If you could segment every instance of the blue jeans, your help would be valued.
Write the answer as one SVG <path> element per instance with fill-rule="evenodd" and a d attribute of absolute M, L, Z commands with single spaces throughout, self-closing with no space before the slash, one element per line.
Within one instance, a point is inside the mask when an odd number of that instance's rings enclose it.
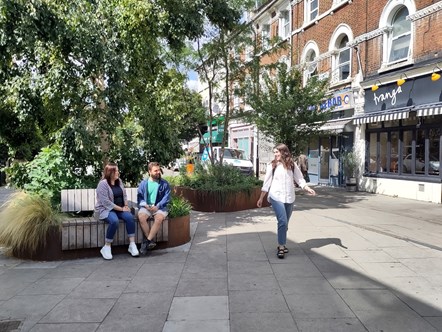
<path fill-rule="evenodd" d="M 288 223 L 292 213 L 293 207 L 293 203 L 283 203 L 279 201 L 273 200 L 270 196 L 269 200 L 274 211 L 275 212 L 278 224 L 277 229 L 278 245 L 282 246 L 286 245 Z"/>
<path fill-rule="evenodd" d="M 128 237 L 132 237 L 135 236 L 135 224 L 133 215 L 127 211 L 110 211 L 108 217 L 104 219 L 109 225 L 106 234 L 106 240 L 105 238 L 106 243 L 112 243 L 115 234 L 118 228 L 119 224 L 119 219 L 124 220 Z"/>

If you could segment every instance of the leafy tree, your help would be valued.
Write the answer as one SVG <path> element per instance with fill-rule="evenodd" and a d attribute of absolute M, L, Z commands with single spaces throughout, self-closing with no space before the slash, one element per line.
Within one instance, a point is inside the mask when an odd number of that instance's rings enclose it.
<path fill-rule="evenodd" d="M 263 73 L 256 89 L 256 81 L 249 80 L 245 82 L 243 91 L 252 110 L 241 112 L 241 117 L 255 124 L 259 130 L 274 141 L 286 144 L 294 155 L 300 154 L 308 144 L 311 139 L 320 133 L 319 128 L 330 118 L 330 112 L 322 110 L 320 106 L 326 95 L 328 87 L 328 80 L 319 80 L 315 77 L 311 78 L 304 86 L 301 70 L 294 68 L 288 69 L 286 64 L 278 63 L 272 72 Z"/>
<path fill-rule="evenodd" d="M 207 84 L 208 96 L 208 114 L 209 124 L 212 124 L 214 119 L 217 115 L 213 111 L 213 105 L 215 101 L 224 108 L 223 112 L 224 118 L 224 128 L 228 128 L 233 111 L 232 104 L 234 90 L 232 84 L 238 71 L 237 70 L 241 65 L 239 60 L 232 56 L 237 47 L 236 43 L 242 34 L 243 30 L 247 28 L 247 24 L 241 20 L 242 13 L 250 8 L 254 1 L 233 1 L 217 2 L 214 0 L 213 5 L 214 11 L 207 14 L 216 13 L 222 13 L 222 20 L 213 20 L 211 26 L 206 29 L 206 34 L 197 40 L 197 56 L 198 60 L 197 69 L 203 82 Z M 211 148 L 210 159 L 213 166 L 215 162 L 212 146 L 212 133 L 211 125 L 209 125 L 209 141 L 204 143 Z M 226 146 L 227 131 L 224 131 L 221 147 Z M 220 162 L 223 163 L 223 150 L 221 150 Z"/>
<path fill-rule="evenodd" d="M 229 24 L 223 15 L 230 9 L 221 2 L 214 0 L 154 0 L 150 1 L 128 0 L 73 0 L 69 1 L 49 0 L 0 0 L 0 99 L 0 117 L 8 122 L 0 128 L 0 139 L 9 147 L 9 155 L 14 158 L 31 160 L 43 147 L 57 142 L 70 167 L 80 176 L 86 176 L 92 166 L 97 175 L 101 170 L 101 163 L 111 159 L 124 161 L 128 168 L 130 157 L 143 162 L 154 159 L 166 164 L 179 153 L 179 139 L 189 137 L 195 122 L 200 122 L 201 113 L 197 97 L 185 88 L 185 76 L 172 69 L 187 40 L 201 36 L 207 20 L 223 25 Z M 134 121 L 142 127 L 130 126 L 129 121 Z M 140 169 L 135 169 L 133 174 L 138 174 Z"/>

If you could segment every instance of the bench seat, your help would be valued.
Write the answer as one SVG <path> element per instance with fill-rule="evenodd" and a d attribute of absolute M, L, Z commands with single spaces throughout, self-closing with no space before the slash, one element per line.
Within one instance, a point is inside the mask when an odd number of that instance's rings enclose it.
<path fill-rule="evenodd" d="M 105 242 L 105 235 L 107 230 L 108 224 L 101 220 L 98 220 L 93 217 L 69 217 L 62 220 L 61 238 L 62 250 L 71 250 L 102 247 Z M 92 214 L 94 210 L 96 198 L 95 189 L 65 189 L 61 191 L 61 212 L 66 213 L 71 213 L 88 212 Z M 129 206 L 134 214 L 136 227 L 135 232 L 135 239 L 136 243 L 141 243 L 143 238 L 143 234 L 137 218 L 137 188 L 126 188 Z M 120 220 L 119 226 L 114 237 L 113 245 L 128 245 L 129 243 L 124 221 Z M 166 217 L 161 227 L 154 240 L 156 242 L 168 242 L 169 238 L 169 219 Z M 153 218 L 149 218 L 149 225 L 152 226 Z"/>

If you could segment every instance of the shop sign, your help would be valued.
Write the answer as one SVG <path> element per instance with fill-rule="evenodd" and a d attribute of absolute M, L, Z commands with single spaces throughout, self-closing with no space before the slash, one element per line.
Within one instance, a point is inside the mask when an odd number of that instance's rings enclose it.
<path fill-rule="evenodd" d="M 440 102 L 442 87 L 442 80 L 435 82 L 431 81 L 429 74 L 415 79 L 408 79 L 402 86 L 397 86 L 396 82 L 384 85 L 380 85 L 378 90 L 372 91 L 370 87 L 365 90 L 365 113 L 384 111 L 424 104 Z"/>
<path fill-rule="evenodd" d="M 354 108 L 353 98 L 353 94 L 351 90 L 349 89 L 345 89 L 347 90 L 342 90 L 337 92 L 332 95 L 334 96 L 330 98 L 325 101 L 321 104 L 321 110 L 324 110 L 332 108 L 332 111 L 339 111 L 347 109 L 351 109 Z"/>

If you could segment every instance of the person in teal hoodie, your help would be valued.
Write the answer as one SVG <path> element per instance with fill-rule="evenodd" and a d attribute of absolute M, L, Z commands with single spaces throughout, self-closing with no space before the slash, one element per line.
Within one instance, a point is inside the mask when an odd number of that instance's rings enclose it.
<path fill-rule="evenodd" d="M 168 207 L 171 197 L 171 192 L 169 184 L 167 181 L 161 178 L 161 170 L 159 162 L 150 162 L 148 165 L 149 179 L 141 181 L 138 187 L 137 200 L 139 209 L 138 214 L 138 219 L 145 238 L 142 243 L 140 249 L 140 254 L 146 254 L 147 251 L 152 249 L 157 245 L 153 240 L 160 228 L 162 223 L 168 215 Z M 148 219 L 153 216 L 154 222 L 151 228 L 149 226 Z"/>

